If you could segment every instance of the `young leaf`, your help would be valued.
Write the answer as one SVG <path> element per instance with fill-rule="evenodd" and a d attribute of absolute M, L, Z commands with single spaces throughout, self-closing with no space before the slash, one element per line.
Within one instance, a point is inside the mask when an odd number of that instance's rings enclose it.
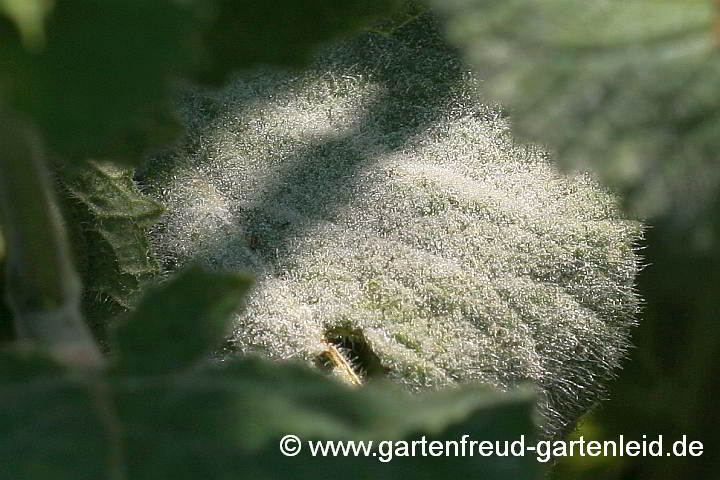
<path fill-rule="evenodd" d="M 85 161 L 76 167 L 59 168 L 57 173 L 61 183 L 63 215 L 66 220 L 76 263 L 84 285 L 83 312 L 101 340 L 105 341 L 108 319 L 132 306 L 143 286 L 160 273 L 160 267 L 154 257 L 146 236 L 146 229 L 163 213 L 163 206 L 141 193 L 132 177 L 132 170 L 115 166 L 108 161 Z"/>
<path fill-rule="evenodd" d="M 96 229 L 113 250 L 121 273 L 140 275 L 158 273 L 158 267 L 148 253 L 150 249 L 144 230 L 158 219 L 163 210 L 162 205 L 141 193 L 132 179 L 132 170 L 119 168 L 107 162 L 88 161 L 82 167 L 65 170 L 63 176 L 64 184 L 72 196 L 83 204 L 91 212 L 96 224 Z"/>
<path fill-rule="evenodd" d="M 226 333 L 230 315 L 237 310 L 251 282 L 249 278 L 239 275 L 206 272 L 198 268 L 189 268 L 174 278 L 148 291 L 125 321 L 117 327 L 114 334 L 118 351 L 119 370 L 140 373 L 155 373 L 170 372 L 188 367 L 216 348 Z"/>

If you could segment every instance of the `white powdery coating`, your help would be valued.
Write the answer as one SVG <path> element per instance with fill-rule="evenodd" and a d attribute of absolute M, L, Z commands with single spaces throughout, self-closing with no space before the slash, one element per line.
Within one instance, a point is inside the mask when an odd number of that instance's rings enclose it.
<path fill-rule="evenodd" d="M 360 330 L 392 379 L 415 391 L 478 380 L 505 390 L 528 380 L 539 388 L 546 435 L 563 434 L 602 394 L 603 388 L 624 355 L 638 302 L 633 287 L 638 262 L 633 248 L 641 233 L 641 225 L 621 218 L 614 198 L 586 175 L 569 178 L 559 173 L 536 149 L 514 145 L 504 120 L 486 107 L 464 106 L 412 137 L 399 148 L 391 147 L 381 131 L 363 127 L 361 120 L 383 88 L 362 76 L 325 74 L 296 78 L 279 75 L 273 80 L 239 82 L 221 95 L 226 107 L 210 127 L 197 135 L 195 153 L 177 157 L 175 168 L 149 182 L 169 211 L 153 235 L 157 252 L 178 266 L 197 259 L 217 269 L 252 270 L 258 281 L 235 325 L 232 343 L 241 353 L 261 353 L 276 359 L 301 359 L 312 363 L 328 346 L 322 341 L 327 331 L 341 327 Z"/>

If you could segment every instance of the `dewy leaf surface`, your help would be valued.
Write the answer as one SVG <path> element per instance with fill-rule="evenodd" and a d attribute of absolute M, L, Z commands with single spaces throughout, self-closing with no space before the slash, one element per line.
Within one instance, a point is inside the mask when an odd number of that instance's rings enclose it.
<path fill-rule="evenodd" d="M 710 228 L 710 215 L 719 198 L 720 170 L 716 168 L 720 143 L 720 54 L 718 32 L 718 14 L 711 1 L 644 0 L 589 2 L 569 0 L 441 0 L 430 2 L 445 15 L 448 33 L 483 79 L 483 95 L 501 101 L 510 111 L 516 132 L 550 146 L 561 165 L 571 168 L 593 167 L 604 179 L 625 192 L 630 208 L 647 216 L 670 215 L 682 228 L 699 219 L 697 232 Z"/>
<path fill-rule="evenodd" d="M 328 50 L 303 74 L 263 70 L 241 78 L 220 92 L 199 91 L 185 102 L 190 135 L 172 154 L 150 163 L 144 183 L 168 208 L 151 233 L 155 251 L 169 269 L 195 260 L 220 270 L 253 271 L 259 280 L 248 297 L 248 307 L 233 321 L 233 354 L 260 354 L 279 360 L 295 358 L 326 367 L 358 384 L 356 377 L 384 376 L 414 391 L 480 381 L 505 390 L 528 380 L 541 390 L 540 409 L 548 436 L 561 436 L 583 412 L 603 396 L 603 387 L 623 359 L 638 303 L 633 287 L 637 263 L 634 247 L 642 226 L 624 218 L 616 198 L 588 175 L 564 176 L 537 147 L 518 144 L 510 135 L 508 123 L 498 109 L 476 101 L 476 81 L 438 35 L 431 20 L 425 17 L 387 34 L 368 34 Z"/>

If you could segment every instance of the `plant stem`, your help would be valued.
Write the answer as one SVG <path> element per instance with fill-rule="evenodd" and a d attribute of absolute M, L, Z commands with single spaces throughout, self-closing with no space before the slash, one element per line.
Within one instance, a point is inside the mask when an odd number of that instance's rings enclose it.
<path fill-rule="evenodd" d="M 0 221 L 7 249 L 6 268 L 7 301 L 13 312 L 17 339 L 49 350 L 55 358 L 70 366 L 95 369 L 103 366 L 103 358 L 80 313 L 81 283 L 70 259 L 66 236 L 59 212 L 55 204 L 40 143 L 30 128 L 5 112 L 0 112 L 0 144 L 2 148 L 0 155 Z"/>

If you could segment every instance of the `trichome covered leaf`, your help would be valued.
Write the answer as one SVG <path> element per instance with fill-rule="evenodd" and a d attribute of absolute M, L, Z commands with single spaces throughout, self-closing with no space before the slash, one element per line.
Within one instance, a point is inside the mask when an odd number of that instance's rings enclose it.
<path fill-rule="evenodd" d="M 615 198 L 588 175 L 563 176 L 536 147 L 517 145 L 510 136 L 508 124 L 497 109 L 476 103 L 473 80 L 424 19 L 391 35 L 368 35 L 327 52 L 307 74 L 296 76 L 265 70 L 240 80 L 219 94 L 198 93 L 198 105 L 214 102 L 223 106 L 174 153 L 151 166 L 145 181 L 169 209 L 153 233 L 155 248 L 168 266 L 199 260 L 214 268 L 255 271 L 258 279 L 245 310 L 234 322 L 233 346 L 240 354 L 260 353 L 276 359 L 299 358 L 358 383 L 384 376 L 413 390 L 432 389 L 460 383 L 483 382 L 505 390 L 528 380 L 538 385 L 547 435 L 560 435 L 603 394 L 603 386 L 623 359 L 638 303 L 633 287 L 638 262 L 633 248 L 641 233 L 640 224 L 623 218 Z"/>

